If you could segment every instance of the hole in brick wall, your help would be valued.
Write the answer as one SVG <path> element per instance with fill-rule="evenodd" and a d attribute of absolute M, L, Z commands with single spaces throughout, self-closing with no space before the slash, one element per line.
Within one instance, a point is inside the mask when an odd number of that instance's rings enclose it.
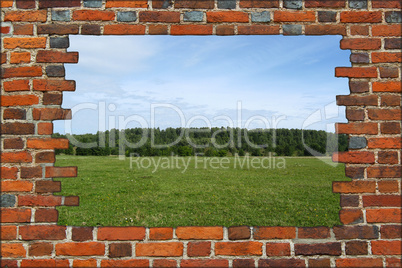
<path fill-rule="evenodd" d="M 59 223 L 69 225 L 141 225 L 146 226 L 233 225 L 332 226 L 339 223 L 339 195 L 332 193 L 332 181 L 346 180 L 343 165 L 331 163 L 330 156 L 340 143 L 340 150 L 346 150 L 347 137 L 334 135 L 334 122 L 345 122 L 344 109 L 336 106 L 335 95 L 348 95 L 347 79 L 334 78 L 334 69 L 338 66 L 347 66 L 349 53 L 339 50 L 339 37 L 286 37 L 282 36 L 190 37 L 153 36 L 119 37 L 94 37 L 70 36 L 71 50 L 80 52 L 80 62 L 76 65 L 66 65 L 66 79 L 77 80 L 77 90 L 73 93 L 65 93 L 63 107 L 73 109 L 73 121 L 55 122 L 55 133 L 72 133 L 70 150 L 58 151 L 56 166 L 78 166 L 78 178 L 62 179 L 62 195 L 80 195 L 80 207 L 59 207 Z M 183 127 L 189 128 L 208 128 L 210 132 L 195 132 L 186 139 L 186 131 L 180 142 L 173 144 L 181 134 L 176 128 Z M 140 146 L 144 132 L 148 129 L 158 128 L 145 137 L 155 136 L 155 145 L 173 143 L 167 148 L 154 147 L 148 137 L 144 146 Z M 216 146 L 203 147 L 214 132 Z M 248 129 L 246 138 L 237 131 L 236 127 Z M 111 129 L 133 129 L 122 134 Z M 233 143 L 228 142 L 233 132 Z"/>

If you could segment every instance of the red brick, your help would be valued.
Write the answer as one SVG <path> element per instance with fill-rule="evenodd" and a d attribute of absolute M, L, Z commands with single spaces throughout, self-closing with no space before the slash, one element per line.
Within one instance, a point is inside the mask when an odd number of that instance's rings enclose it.
<path fill-rule="evenodd" d="M 337 256 L 341 255 L 342 252 L 341 247 L 341 243 L 339 242 L 327 242 L 329 243 L 325 243 L 303 244 L 295 244 L 294 246 L 296 255 L 303 255 L 307 256 L 316 255 L 328 255 Z"/>
<path fill-rule="evenodd" d="M 30 90 L 29 81 L 30 80 L 15 80 L 13 81 L 6 81 L 3 83 L 3 87 L 5 91 L 9 92 L 14 91 L 26 91 Z"/>
<path fill-rule="evenodd" d="M 306 25 L 305 28 L 305 35 L 346 35 L 346 27 L 342 25 Z"/>
<path fill-rule="evenodd" d="M 55 153 L 53 152 L 40 152 L 35 155 L 35 163 L 54 163 L 55 161 Z"/>
<path fill-rule="evenodd" d="M 12 29 L 8 26 L 3 26 L 0 28 L 1 32 L 0 33 L 2 34 L 6 34 L 10 33 L 10 29 Z"/>
<path fill-rule="evenodd" d="M 211 23 L 234 22 L 245 23 L 249 22 L 249 16 L 247 13 L 238 11 L 210 11 L 206 13 L 207 17 L 207 22 Z"/>
<path fill-rule="evenodd" d="M 138 0 L 134 1 L 124 0 L 107 0 L 106 3 L 106 8 L 122 7 L 141 8 L 147 8 L 148 6 L 148 1 L 146 0 Z"/>
<path fill-rule="evenodd" d="M 37 138 L 31 138 L 27 140 L 27 148 L 32 149 L 68 149 L 68 139 L 58 138 L 45 138 L 41 139 Z"/>
<path fill-rule="evenodd" d="M 31 216 L 31 209 L 25 209 L 5 208 L 1 208 L 1 218 L 0 218 L 2 223 L 23 223 L 30 222 Z"/>
<path fill-rule="evenodd" d="M 379 167 L 373 166 L 375 167 L 369 167 L 367 170 L 367 176 L 370 178 L 400 178 L 401 176 L 401 167 L 399 166 L 385 166 Z"/>
<path fill-rule="evenodd" d="M 383 94 L 381 97 L 381 106 L 399 106 L 401 102 L 401 96 L 399 95 L 388 95 Z"/>
<path fill-rule="evenodd" d="M 330 236 L 330 229 L 327 227 L 299 227 L 298 230 L 298 238 L 301 239 L 322 239 L 329 238 Z"/>
<path fill-rule="evenodd" d="M 372 35 L 375 36 L 401 36 L 402 29 L 401 25 L 373 25 L 372 28 Z"/>
<path fill-rule="evenodd" d="M 145 29 L 146 29 L 145 25 L 128 25 L 121 24 L 117 25 L 105 25 L 104 28 L 104 35 L 144 35 L 145 33 Z"/>
<path fill-rule="evenodd" d="M 36 48 L 45 48 L 46 46 L 46 37 L 30 37 L 18 38 L 12 37 L 10 38 L 4 38 L 3 42 L 4 46 L 4 48 L 8 49 L 23 48 L 29 48 L 27 49 Z M 15 62 L 10 62 L 13 63 L 17 63 Z"/>
<path fill-rule="evenodd" d="M 34 124 L 32 123 L 22 123 L 16 122 L 14 123 L 4 123 L 1 128 L 1 134 L 5 134 L 24 135 L 30 135 L 34 134 Z"/>
<path fill-rule="evenodd" d="M 360 96 L 353 95 L 355 96 L 347 95 L 338 95 L 337 97 L 336 95 L 337 105 L 344 106 L 377 106 L 378 102 L 378 96 L 374 95 Z"/>
<path fill-rule="evenodd" d="M 274 256 L 290 256 L 290 244 L 288 243 L 272 243 L 268 242 L 267 244 L 266 242 L 266 252 L 267 256 L 271 257 Z"/>
<path fill-rule="evenodd" d="M 29 256 L 49 256 L 52 254 L 53 248 L 53 244 L 44 242 L 35 242 L 37 243 L 30 244 L 29 247 Z"/>
<path fill-rule="evenodd" d="M 31 60 L 31 54 L 28 52 L 12 52 L 10 56 L 10 63 L 12 64 L 29 63 Z"/>
<path fill-rule="evenodd" d="M 366 11 L 344 11 L 340 13 L 340 21 L 343 23 L 377 23 L 382 22 L 382 12 L 378 11 L 372 11 L 374 12 Z"/>
<path fill-rule="evenodd" d="M 365 118 L 365 113 L 364 109 L 355 109 L 347 107 L 346 110 L 346 118 L 350 121 L 363 121 Z"/>
<path fill-rule="evenodd" d="M 171 27 L 170 34 L 173 35 L 212 35 L 213 27 L 212 25 L 172 25 Z"/>
<path fill-rule="evenodd" d="M 1 192 L 29 192 L 33 189 L 33 185 L 32 182 L 26 181 L 1 181 Z"/>
<path fill-rule="evenodd" d="M 394 151 L 379 151 L 378 154 L 378 163 L 381 164 L 398 164 L 398 152 Z"/>
<path fill-rule="evenodd" d="M 60 181 L 44 180 L 38 180 L 40 181 L 36 181 L 36 185 L 35 190 L 36 193 L 47 193 L 60 192 L 61 190 L 61 183 Z"/>
<path fill-rule="evenodd" d="M 55 34 L 59 35 L 72 34 L 78 34 L 79 30 L 79 26 L 74 24 L 64 25 L 66 24 L 47 24 L 43 25 L 38 25 L 37 28 L 37 33 L 40 34 Z"/>
<path fill-rule="evenodd" d="M 372 7 L 375 8 L 402 8 L 402 3 L 398 0 L 389 0 L 385 1 L 373 1 L 372 3 Z"/>
<path fill-rule="evenodd" d="M 371 181 L 334 181 L 333 184 L 333 192 L 336 193 L 375 193 L 376 186 L 375 182 Z"/>
<path fill-rule="evenodd" d="M 315 13 L 316 12 L 310 11 L 275 11 L 274 14 L 274 19 L 272 19 L 276 22 L 314 22 L 316 18 Z"/>
<path fill-rule="evenodd" d="M 28 106 L 32 105 L 37 104 L 39 103 L 39 99 L 38 96 L 34 95 L 10 95 L 6 96 L 1 96 L 1 106 Z"/>
<path fill-rule="evenodd" d="M 5 53 L 1 53 L 0 56 L 0 62 L 1 64 L 5 64 L 7 61 L 7 54 Z"/>
<path fill-rule="evenodd" d="M 40 50 L 37 52 L 36 61 L 39 63 L 78 63 L 78 52 L 64 52 L 58 51 L 44 50 Z M 54 81 L 50 81 L 47 83 L 57 83 L 55 82 L 60 80 L 58 80 Z M 69 83 L 74 83 L 73 81 L 69 81 Z M 47 82 L 47 80 L 46 80 L 42 82 Z M 68 81 L 63 81 L 66 82 Z M 34 87 L 35 89 L 35 84 Z"/>
<path fill-rule="evenodd" d="M 375 258 L 341 258 L 335 260 L 336 264 L 336 267 L 354 267 L 358 268 L 363 267 L 383 267 L 382 260 L 383 259 Z"/>
<path fill-rule="evenodd" d="M 79 204 L 79 197 L 77 196 L 66 196 L 64 199 L 64 206 L 78 206 Z"/>
<path fill-rule="evenodd" d="M 22 243 L 1 243 L 1 252 L 2 258 L 12 258 L 25 257 L 26 255 L 26 251 Z"/>
<path fill-rule="evenodd" d="M 158 228 L 150 228 L 149 231 L 149 239 L 154 240 L 169 240 L 173 238 L 173 228 L 167 227 L 160 227 Z"/>
<path fill-rule="evenodd" d="M 25 151 L 20 151 L 22 152 L 2 152 L 1 155 L 1 162 L 4 163 L 25 163 L 32 162 L 32 158 L 31 154 Z"/>
<path fill-rule="evenodd" d="M 352 25 L 351 27 L 350 25 L 350 29 L 351 35 L 361 35 L 368 36 L 369 34 L 369 26 L 356 25 Z"/>
<path fill-rule="evenodd" d="M 4 17 L 4 21 L 21 22 L 46 22 L 47 18 L 47 11 L 43 10 L 38 10 L 34 11 L 12 11 L 6 12 Z"/>
<path fill-rule="evenodd" d="M 384 239 L 390 239 L 401 238 L 402 232 L 402 226 L 400 225 L 382 225 L 381 228 L 381 238 Z"/>
<path fill-rule="evenodd" d="M 113 244 L 109 244 L 109 253 L 108 257 L 111 258 L 128 257 L 132 256 L 132 248 L 130 243 L 111 243 Z"/>
<path fill-rule="evenodd" d="M 387 52 L 373 52 L 372 55 L 372 62 L 375 63 L 398 63 L 402 62 L 402 53 L 398 52 L 393 53 Z"/>
<path fill-rule="evenodd" d="M 98 240 L 143 240 L 145 237 L 145 228 L 143 227 L 99 227 L 98 232 Z"/>
<path fill-rule="evenodd" d="M 12 7 L 13 5 L 13 0 L 4 0 L 0 2 L 0 7 L 3 8 Z"/>
<path fill-rule="evenodd" d="M 167 11 L 141 11 L 139 14 L 139 21 L 142 22 L 156 22 L 175 23 L 179 23 L 180 21 L 180 14 L 179 12 Z"/>
<path fill-rule="evenodd" d="M 361 93 L 368 92 L 369 90 L 369 83 L 365 81 L 351 81 L 350 79 L 349 84 L 350 92 L 353 93 Z"/>
<path fill-rule="evenodd" d="M 75 87 L 76 87 L 75 81 L 71 80 L 49 80 L 41 79 L 39 80 L 34 80 L 33 83 L 33 89 L 39 91 L 75 91 Z"/>
<path fill-rule="evenodd" d="M 375 255 L 401 255 L 402 253 L 401 245 L 400 241 L 385 241 L 379 240 L 377 241 L 373 241 L 371 242 L 372 248 L 372 254 Z"/>
<path fill-rule="evenodd" d="M 1 234 L 0 236 L 1 240 L 15 240 L 17 236 L 17 226 L 5 226 L 3 225 L 0 230 Z"/>
<path fill-rule="evenodd" d="M 254 239 L 260 240 L 264 239 L 292 239 L 296 238 L 296 228 L 294 227 L 255 227 L 254 230 Z"/>
<path fill-rule="evenodd" d="M 344 224 L 354 224 L 361 223 L 364 221 L 363 218 L 363 214 L 361 210 L 362 209 L 341 209 L 339 213 L 340 221 Z"/>
<path fill-rule="evenodd" d="M 239 25 L 238 28 L 238 34 L 241 35 L 278 35 L 280 31 L 280 27 L 278 26 L 257 25 L 248 26 L 240 25 Z"/>
<path fill-rule="evenodd" d="M 349 49 L 368 50 L 373 50 L 380 49 L 381 47 L 381 39 L 369 38 L 352 38 L 348 39 L 342 39 L 340 42 L 340 48 L 343 49 Z"/>
<path fill-rule="evenodd" d="M 339 123 L 335 124 L 336 129 L 336 133 L 341 134 L 378 134 L 378 124 L 376 123 Z"/>
<path fill-rule="evenodd" d="M 52 93 L 44 93 L 43 96 L 42 101 L 43 99 L 43 105 L 60 105 L 62 103 L 62 99 L 63 95 L 62 94 Z"/>
<path fill-rule="evenodd" d="M 394 193 L 399 191 L 398 181 L 380 181 L 376 184 L 378 184 L 378 190 L 382 193 Z"/>
<path fill-rule="evenodd" d="M 22 120 L 26 119 L 26 111 L 25 109 L 7 108 L 9 109 L 4 109 L 3 115 L 3 119 L 18 119 Z"/>
<path fill-rule="evenodd" d="M 24 226 L 20 226 L 19 230 L 19 234 L 21 235 L 22 240 L 61 240 L 66 238 L 66 227 L 62 226 L 52 225 L 26 225 Z"/>
<path fill-rule="evenodd" d="M 229 35 L 233 35 L 235 34 L 235 30 L 233 25 L 216 25 L 216 35 L 222 35 L 220 36 Z"/>
<path fill-rule="evenodd" d="M 375 67 L 336 67 L 335 70 L 335 76 L 338 77 L 361 78 L 376 78 L 377 76 L 377 68 Z"/>
<path fill-rule="evenodd" d="M 55 209 L 37 209 L 35 213 L 35 222 L 48 222 L 46 223 L 53 222 L 57 222 L 58 220 L 58 211 Z"/>
<path fill-rule="evenodd" d="M 33 35 L 33 24 L 21 24 L 23 25 L 14 24 L 13 27 L 14 29 L 13 34 L 16 35 Z"/>
<path fill-rule="evenodd" d="M 400 267 L 398 268 L 402 267 L 401 265 L 402 261 L 402 259 L 400 258 L 386 258 L 386 267 Z"/>
<path fill-rule="evenodd" d="M 368 117 L 373 120 L 401 120 L 402 118 L 402 113 L 400 109 L 368 109 Z"/>
<path fill-rule="evenodd" d="M 189 240 L 195 240 L 193 239 L 200 240 L 219 240 L 223 239 L 223 228 L 221 227 L 177 227 L 176 231 L 176 235 L 178 239 Z"/>
<path fill-rule="evenodd" d="M 168 29 L 167 25 L 163 25 L 155 24 L 154 25 L 150 25 L 148 26 L 148 30 L 150 35 L 167 35 L 168 33 Z"/>
<path fill-rule="evenodd" d="M 355 164 L 371 164 L 375 163 L 375 159 L 374 152 L 362 151 L 351 151 L 349 152 L 341 152 L 333 153 L 332 160 L 335 162 Z"/>
<path fill-rule="evenodd" d="M 101 33 L 101 29 L 100 25 L 86 24 L 81 26 L 81 34 L 84 35 L 100 35 Z M 110 25 L 106 25 L 104 26 L 108 26 Z"/>
<path fill-rule="evenodd" d="M 22 9 L 34 9 L 36 6 L 35 0 L 16 0 L 16 2 L 17 8 Z"/>
<path fill-rule="evenodd" d="M 35 120 L 62 120 L 71 119 L 71 110 L 67 109 L 55 108 L 34 108 L 32 112 L 33 118 Z"/>
<path fill-rule="evenodd" d="M 189 257 L 204 256 L 209 256 L 211 252 L 211 242 L 189 242 L 187 248 L 187 254 Z"/>
<path fill-rule="evenodd" d="M 387 82 L 373 82 L 373 92 L 402 92 L 402 87 L 400 84 L 400 82 L 389 81 Z"/>
<path fill-rule="evenodd" d="M 88 10 L 76 10 L 74 11 L 73 12 L 72 19 L 76 21 L 110 21 L 115 19 L 115 13 L 111 11 Z"/>
<path fill-rule="evenodd" d="M 73 261 L 73 267 L 86 267 L 90 268 L 98 266 L 97 265 L 97 260 L 95 259 L 87 259 L 83 260 L 75 259 Z"/>
<path fill-rule="evenodd" d="M 105 246 L 103 243 L 97 242 L 70 242 L 66 243 L 62 243 L 56 244 L 55 250 L 57 256 L 101 256 L 105 254 Z"/>
<path fill-rule="evenodd" d="M 17 179 L 18 169 L 17 167 L 1 167 L 1 173 L 0 171 L 1 179 Z"/>
<path fill-rule="evenodd" d="M 314 267 L 320 268 L 327 267 L 331 267 L 331 264 L 330 259 L 309 259 L 308 262 L 308 267 Z"/>
<path fill-rule="evenodd" d="M 47 267 L 51 268 L 56 267 L 69 267 L 69 262 L 68 260 L 60 259 L 23 259 L 21 262 L 21 267 L 23 268 L 43 267 Z"/>
<path fill-rule="evenodd" d="M 20 173 L 21 178 L 42 178 L 42 167 L 40 166 L 37 166 L 33 167 L 21 167 L 21 175 Z"/>
<path fill-rule="evenodd" d="M 126 260 L 102 260 L 101 263 L 101 267 L 120 267 L 124 268 L 129 267 L 149 267 L 149 260 L 143 259 L 130 259 Z"/>
<path fill-rule="evenodd" d="M 262 249 L 263 243 L 255 241 L 250 241 L 246 242 L 216 242 L 215 245 L 215 255 L 237 256 L 261 256 L 262 254 Z"/>
<path fill-rule="evenodd" d="M 211 267 L 211 268 L 218 267 L 229 267 L 229 265 L 228 260 L 220 259 L 189 259 L 185 260 L 181 260 L 180 267 L 184 268 L 191 267 L 206 267 L 204 268 Z"/>
<path fill-rule="evenodd" d="M 401 209 L 382 208 L 380 209 L 368 209 L 366 210 L 366 214 L 367 222 L 370 223 L 401 223 L 402 216 Z"/>
<path fill-rule="evenodd" d="M 50 207 L 57 206 L 61 205 L 62 196 L 55 196 L 51 195 L 47 196 L 35 195 L 20 195 L 18 199 L 18 205 L 21 206 L 48 206 Z"/>
<path fill-rule="evenodd" d="M 30 67 L 23 67 L 3 68 L 2 71 L 2 78 L 22 77 L 31 77 L 42 76 L 42 67 L 38 66 L 34 66 Z"/>
<path fill-rule="evenodd" d="M 79 7 L 80 5 L 80 1 L 78 0 L 39 0 L 39 8 L 43 9 L 44 8 L 63 7 Z"/>
<path fill-rule="evenodd" d="M 382 134 L 400 134 L 401 132 L 401 126 L 399 122 L 384 122 L 380 124 L 380 129 Z"/>
<path fill-rule="evenodd" d="M 76 166 L 68 167 L 55 167 L 49 166 L 47 167 L 46 168 L 45 177 L 48 178 L 70 177 L 76 177 L 77 175 L 77 168 Z"/>
<path fill-rule="evenodd" d="M 152 267 L 170 267 L 174 268 L 177 267 L 177 263 L 176 260 L 166 259 L 157 259 L 153 261 L 153 263 Z"/>
<path fill-rule="evenodd" d="M 236 240 L 249 239 L 251 235 L 250 227 L 246 226 L 240 226 L 236 227 L 231 227 L 228 229 L 229 239 L 232 240 Z"/>
<path fill-rule="evenodd" d="M 239 6 L 242 8 L 268 8 L 279 7 L 279 0 L 267 0 L 263 1 L 257 0 L 240 0 Z"/>
<path fill-rule="evenodd" d="M 72 230 L 72 240 L 75 241 L 82 241 L 93 240 L 93 227 L 73 227 Z"/>
<path fill-rule="evenodd" d="M 37 128 L 37 133 L 40 135 L 49 135 L 53 134 L 53 124 L 51 123 L 38 123 Z"/>
<path fill-rule="evenodd" d="M 305 260 L 303 259 L 260 259 L 258 262 L 258 267 L 306 267 Z"/>
<path fill-rule="evenodd" d="M 335 235 L 335 238 L 339 240 L 340 239 L 377 239 L 379 236 L 379 231 L 377 226 L 373 225 L 363 225 L 359 226 L 335 226 L 333 230 Z"/>
<path fill-rule="evenodd" d="M 179 242 L 167 242 L 163 243 L 137 243 L 135 248 L 136 254 L 136 256 L 148 256 L 159 257 L 157 256 L 164 257 L 172 257 L 177 256 L 175 257 L 182 256 L 183 254 L 183 244 Z"/>
<path fill-rule="evenodd" d="M 305 0 L 305 7 L 308 8 L 338 8 L 345 7 L 345 0 Z"/>
<path fill-rule="evenodd" d="M 368 148 L 387 149 L 401 149 L 401 138 L 399 137 L 397 138 L 369 138 L 368 141 Z"/>
<path fill-rule="evenodd" d="M 346 242 L 345 251 L 347 255 L 367 255 L 368 253 L 368 247 L 367 242 L 363 241 L 348 241 L 350 242 Z"/>

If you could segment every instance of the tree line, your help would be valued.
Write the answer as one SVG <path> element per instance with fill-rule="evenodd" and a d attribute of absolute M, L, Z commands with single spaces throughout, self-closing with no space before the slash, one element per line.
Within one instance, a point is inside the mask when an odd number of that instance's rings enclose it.
<path fill-rule="evenodd" d="M 122 130 L 113 129 L 109 131 L 101 132 L 94 134 L 83 134 L 63 135 L 56 132 L 53 137 L 70 139 L 69 149 L 56 150 L 56 154 L 79 155 L 94 155 L 103 156 L 124 154 L 128 156 L 132 154 L 140 156 L 168 156 L 172 155 L 185 156 L 199 155 L 210 156 L 229 156 L 237 154 L 241 156 L 248 154 L 252 156 L 266 156 L 270 155 L 285 156 L 331 155 L 334 151 L 347 151 L 348 141 L 346 134 L 340 135 L 320 130 L 280 129 L 255 129 L 251 130 L 236 128 L 173 128 L 161 129 L 157 128 L 151 129 L 134 128 Z"/>

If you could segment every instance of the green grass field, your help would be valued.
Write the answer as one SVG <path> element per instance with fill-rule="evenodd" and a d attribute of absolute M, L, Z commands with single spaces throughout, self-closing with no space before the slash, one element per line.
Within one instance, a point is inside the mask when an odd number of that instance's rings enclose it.
<path fill-rule="evenodd" d="M 286 168 L 251 168 L 234 166 L 235 158 L 229 158 L 228 168 L 203 168 L 204 163 L 198 162 L 196 168 L 194 156 L 191 160 L 188 170 L 173 168 L 159 169 L 152 174 L 152 163 L 149 169 L 138 169 L 136 163 L 131 170 L 129 157 L 124 161 L 112 156 L 71 156 L 59 155 L 57 159 L 56 166 L 78 166 L 78 178 L 62 178 L 62 195 L 76 195 L 80 197 L 80 207 L 59 207 L 59 224 L 79 226 L 145 226 L 149 227 L 166 226 L 235 226 L 239 225 L 260 226 L 333 226 L 339 224 L 339 194 L 332 193 L 332 181 L 348 180 L 344 174 L 344 165 L 330 166 L 315 158 L 285 158 Z M 148 160 L 136 159 L 148 165 Z M 164 160 L 153 156 L 153 161 Z M 189 157 L 181 159 L 187 161 Z"/>

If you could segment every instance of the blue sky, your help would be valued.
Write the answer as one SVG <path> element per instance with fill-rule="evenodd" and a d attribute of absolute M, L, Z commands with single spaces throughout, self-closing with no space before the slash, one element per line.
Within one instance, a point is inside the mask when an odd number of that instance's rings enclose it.
<path fill-rule="evenodd" d="M 152 127 L 181 127 L 229 126 L 253 128 L 262 127 L 320 129 L 333 131 L 333 122 L 345 122 L 344 107 L 335 106 L 335 96 L 348 94 L 347 79 L 334 77 L 335 67 L 342 66 L 350 66 L 349 59 L 350 52 L 340 50 L 339 45 L 340 36 L 232 36 L 228 37 L 208 36 L 128 36 L 70 36 L 70 47 L 68 51 L 79 51 L 79 64 L 66 64 L 66 79 L 76 80 L 77 91 L 64 93 L 63 108 L 72 108 L 74 113 L 72 121 L 55 121 L 55 132 L 82 134 L 113 128 Z"/>

